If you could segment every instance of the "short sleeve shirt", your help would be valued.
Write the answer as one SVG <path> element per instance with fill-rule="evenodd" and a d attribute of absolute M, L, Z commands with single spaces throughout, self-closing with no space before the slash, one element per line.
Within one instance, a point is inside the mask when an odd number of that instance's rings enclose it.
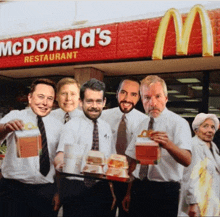
<path fill-rule="evenodd" d="M 17 155 L 16 141 L 14 132 L 8 134 L 6 138 L 7 140 L 7 150 L 2 166 L 2 174 L 4 178 L 15 179 L 24 183 L 32 184 L 36 184 L 53 183 L 54 181 L 55 170 L 53 164 L 54 158 L 56 155 L 56 150 L 58 146 L 59 139 L 61 130 L 63 125 L 58 121 L 48 115 L 48 116 L 42 118 L 43 122 L 44 122 L 47 139 L 48 148 L 50 161 L 50 171 L 46 177 L 41 174 L 39 170 L 40 168 L 39 160 L 39 156 L 33 157 L 23 158 L 19 158 Z M 19 119 L 25 123 L 31 123 L 37 126 L 37 117 L 35 113 L 30 108 L 19 111 L 20 110 L 14 110 L 9 113 L 0 120 L 0 123 L 3 124 L 15 119 Z"/>
<path fill-rule="evenodd" d="M 167 133 L 169 139 L 177 146 L 182 149 L 185 149 L 191 151 L 191 145 L 192 141 L 191 132 L 188 122 L 183 118 L 165 108 L 159 117 L 154 119 L 154 123 L 153 130 L 156 131 L 162 131 Z M 180 182 L 182 178 L 184 166 L 176 162 L 174 158 L 170 155 L 166 149 L 161 148 L 161 158 L 160 162 L 156 165 L 149 165 L 148 175 L 148 179 L 154 181 L 171 181 Z M 127 155 L 134 159 L 136 158 L 135 151 L 135 145 L 137 137 L 143 130 L 147 130 L 150 118 L 148 120 L 144 120 L 140 125 L 136 132 L 136 134 L 133 138 L 126 151 L 126 155 Z"/>

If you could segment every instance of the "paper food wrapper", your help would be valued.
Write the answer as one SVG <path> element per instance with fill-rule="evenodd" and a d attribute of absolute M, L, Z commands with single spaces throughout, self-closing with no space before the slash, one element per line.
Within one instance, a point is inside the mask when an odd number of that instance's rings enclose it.
<path fill-rule="evenodd" d="M 136 159 L 140 161 L 140 164 L 144 165 L 153 164 L 158 164 L 160 160 L 161 154 L 161 152 L 159 144 L 153 141 L 149 138 L 149 136 L 152 131 L 143 130 L 141 134 L 137 137 L 137 140 L 135 145 L 136 153 Z"/>
<path fill-rule="evenodd" d="M 38 156 L 40 155 L 42 149 L 41 136 L 40 132 L 38 128 L 38 127 L 31 123 L 27 123 L 24 127 L 24 130 L 19 131 L 15 131 L 16 140 L 17 152 L 17 156 L 20 158 L 24 158 Z"/>
<path fill-rule="evenodd" d="M 65 144 L 64 149 L 64 163 L 63 172 L 73 174 L 80 174 L 83 161 L 83 157 L 86 146 L 87 145 L 71 144 Z"/>
<path fill-rule="evenodd" d="M 128 164 L 126 156 L 117 154 L 112 154 L 108 160 L 108 165 L 109 167 L 120 168 L 124 168 L 128 169 Z"/>
<path fill-rule="evenodd" d="M 103 177 L 104 173 L 103 168 L 103 166 L 97 165 L 86 164 L 84 167 L 82 172 L 86 175 L 88 175 L 98 177 L 100 178 Z"/>
<path fill-rule="evenodd" d="M 103 153 L 99 151 L 90 150 L 88 153 L 87 157 L 86 158 L 86 162 L 87 164 L 100 165 L 104 165 L 105 163 L 105 158 L 104 153 Z"/>
<path fill-rule="evenodd" d="M 109 167 L 106 173 L 106 178 L 110 180 L 119 181 L 124 182 L 128 180 L 128 178 L 129 178 L 127 169 L 119 168 Z"/>

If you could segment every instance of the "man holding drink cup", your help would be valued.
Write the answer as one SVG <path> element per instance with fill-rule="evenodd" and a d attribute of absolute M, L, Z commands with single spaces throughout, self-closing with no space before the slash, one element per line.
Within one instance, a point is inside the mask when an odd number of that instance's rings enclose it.
<path fill-rule="evenodd" d="M 95 79 L 91 79 L 82 85 L 80 92 L 80 102 L 84 115 L 81 117 L 75 117 L 65 124 L 63 128 L 55 160 L 56 169 L 62 168 L 64 163 L 64 152 L 65 144 L 71 145 L 74 153 L 85 156 L 88 154 L 91 149 L 99 151 L 104 154 L 107 159 L 111 154 L 116 152 L 111 145 L 112 136 L 110 126 L 104 121 L 99 118 L 100 116 L 106 101 L 105 96 L 105 84 L 102 82 Z M 65 201 L 63 203 L 63 211 L 64 217 L 72 215 L 82 217 L 107 216 L 111 208 L 112 198 L 108 182 L 100 181 L 95 182 L 92 186 L 88 186 L 83 178 L 79 177 L 72 177 L 68 185 L 66 186 L 60 186 L 60 193 L 62 199 L 62 194 L 66 195 Z M 83 168 L 83 158 L 82 163 L 78 162 L 75 172 L 79 174 L 80 172 L 78 168 Z"/>

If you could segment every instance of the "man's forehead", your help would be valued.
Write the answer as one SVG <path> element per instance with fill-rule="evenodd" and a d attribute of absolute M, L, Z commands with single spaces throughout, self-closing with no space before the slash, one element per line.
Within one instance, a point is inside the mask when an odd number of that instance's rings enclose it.
<path fill-rule="evenodd" d="M 38 94 L 46 94 L 51 93 L 49 94 L 54 96 L 55 95 L 55 91 L 53 87 L 49 85 L 45 84 L 37 84 L 33 92 L 34 93 L 36 92 Z"/>
<path fill-rule="evenodd" d="M 102 98 L 104 93 L 103 90 L 99 91 L 99 90 L 86 89 L 85 92 L 85 97 L 88 98 L 100 98 L 98 97 Z"/>
<path fill-rule="evenodd" d="M 139 91 L 139 87 L 140 87 L 139 83 L 138 83 L 134 81 L 127 80 L 123 81 L 123 82 L 120 88 L 121 90 L 125 90 L 131 92 L 137 92 Z"/>

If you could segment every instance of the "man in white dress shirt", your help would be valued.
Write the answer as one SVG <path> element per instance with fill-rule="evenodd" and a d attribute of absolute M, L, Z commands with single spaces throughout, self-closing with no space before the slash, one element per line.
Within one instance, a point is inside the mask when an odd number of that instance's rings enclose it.
<path fill-rule="evenodd" d="M 127 146 L 130 142 L 134 133 L 139 125 L 147 116 L 143 113 L 139 111 L 134 108 L 138 102 L 140 98 L 139 90 L 140 86 L 140 81 L 134 77 L 130 76 L 124 78 L 120 83 L 116 95 L 118 103 L 118 107 L 110 109 L 104 110 L 102 113 L 101 118 L 110 124 L 112 130 L 113 138 L 113 144 L 116 148 L 117 153 L 123 155 L 125 154 L 125 150 Z M 129 214 L 123 210 L 121 203 L 127 191 L 127 183 L 123 183 L 117 182 L 119 183 L 114 183 L 114 191 L 117 198 L 116 205 L 115 209 L 112 212 L 112 216 L 116 216 L 116 208 L 119 207 L 119 217 L 125 217 Z M 117 142 L 118 130 L 122 117 L 125 117 L 126 129 L 126 138 L 121 138 L 126 141 L 125 146 L 117 148 Z"/>
<path fill-rule="evenodd" d="M 74 117 L 82 115 L 82 111 L 78 109 L 80 85 L 78 81 L 74 79 L 69 77 L 65 77 L 60 80 L 57 84 L 57 94 L 56 99 L 58 103 L 59 107 L 59 108 L 52 111 L 50 115 L 52 115 L 63 123 L 65 124 L 67 121 Z"/>
<path fill-rule="evenodd" d="M 59 81 L 56 86 L 57 92 L 56 99 L 58 103 L 59 107 L 60 108 L 51 111 L 50 115 L 57 119 L 58 120 L 62 123 L 65 124 L 71 119 L 75 117 L 81 116 L 84 113 L 78 108 L 79 104 L 79 100 L 80 84 L 76 79 L 69 77 L 65 77 L 60 80 Z M 60 194 L 56 193 L 54 199 L 54 210 L 59 210 L 59 209 L 61 205 L 59 195 Z M 62 179 L 63 184 L 68 184 L 68 180 L 64 179 Z"/>
<path fill-rule="evenodd" d="M 80 102 L 84 115 L 81 117 L 75 117 L 65 124 L 62 131 L 55 161 L 56 168 L 62 167 L 64 159 L 64 147 L 66 143 L 74 147 L 75 153 L 85 157 L 92 148 L 93 140 L 93 132 L 95 128 L 95 124 L 98 128 L 98 140 L 99 146 L 98 150 L 104 154 L 106 158 L 110 157 L 111 153 L 115 153 L 114 147 L 111 146 L 112 133 L 109 125 L 103 120 L 98 117 L 100 116 L 106 101 L 104 94 L 105 94 L 105 84 L 102 82 L 95 79 L 92 79 L 83 84 L 80 91 Z M 63 204 L 63 212 L 64 216 L 87 217 L 99 217 L 107 216 L 111 208 L 112 198 L 108 182 L 98 181 L 92 187 L 88 187 L 84 182 L 84 178 L 73 177 L 67 186 L 61 186 L 60 193 L 62 199 L 62 194 L 66 194 L 66 198 Z M 84 160 L 79 164 L 80 170 L 82 169 Z"/>
<path fill-rule="evenodd" d="M 0 138 L 1 142 L 7 139 L 7 152 L 2 167 L 2 173 L 3 177 L 0 181 L 0 208 L 1 216 L 55 216 L 58 214 L 53 211 L 52 200 L 53 196 L 56 191 L 54 181 L 55 169 L 53 163 L 57 148 L 62 124 L 52 117 L 48 115 L 52 108 L 55 95 L 55 85 L 50 79 L 37 79 L 32 83 L 30 92 L 28 96 L 29 108 L 20 111 L 14 110 L 2 118 L 0 122 Z M 45 150 L 43 147 L 41 156 L 36 156 L 24 158 L 19 158 L 17 155 L 16 140 L 15 132 L 24 130 L 24 126 L 31 123 L 35 126 L 38 126 L 38 121 L 42 119 L 45 129 L 44 136 L 46 132 L 46 142 L 41 142 L 46 144 L 47 154 L 44 159 L 47 162 L 46 171 L 42 172 L 42 166 L 41 161 Z"/>
<path fill-rule="evenodd" d="M 126 155 L 133 159 L 130 168 L 135 168 L 134 166 L 136 163 L 135 146 L 136 140 L 143 130 L 147 130 L 150 119 L 154 120 L 153 127 L 154 132 L 150 134 L 150 139 L 160 144 L 161 148 L 161 158 L 159 163 L 155 165 L 149 165 L 144 172 L 143 168 L 142 166 L 139 174 L 141 179 L 142 180 L 136 179 L 133 183 L 132 191 L 129 191 L 123 203 L 127 209 L 130 201 L 129 215 L 133 217 L 140 216 L 162 217 L 161 216 L 177 217 L 180 182 L 182 178 L 184 166 L 188 166 L 191 162 L 191 131 L 188 122 L 178 115 L 170 111 L 165 107 L 168 100 L 167 92 L 167 88 L 164 80 L 157 76 L 151 75 L 142 80 L 140 89 L 142 102 L 146 113 L 149 115 L 149 118 L 141 123 L 126 151 Z"/>

